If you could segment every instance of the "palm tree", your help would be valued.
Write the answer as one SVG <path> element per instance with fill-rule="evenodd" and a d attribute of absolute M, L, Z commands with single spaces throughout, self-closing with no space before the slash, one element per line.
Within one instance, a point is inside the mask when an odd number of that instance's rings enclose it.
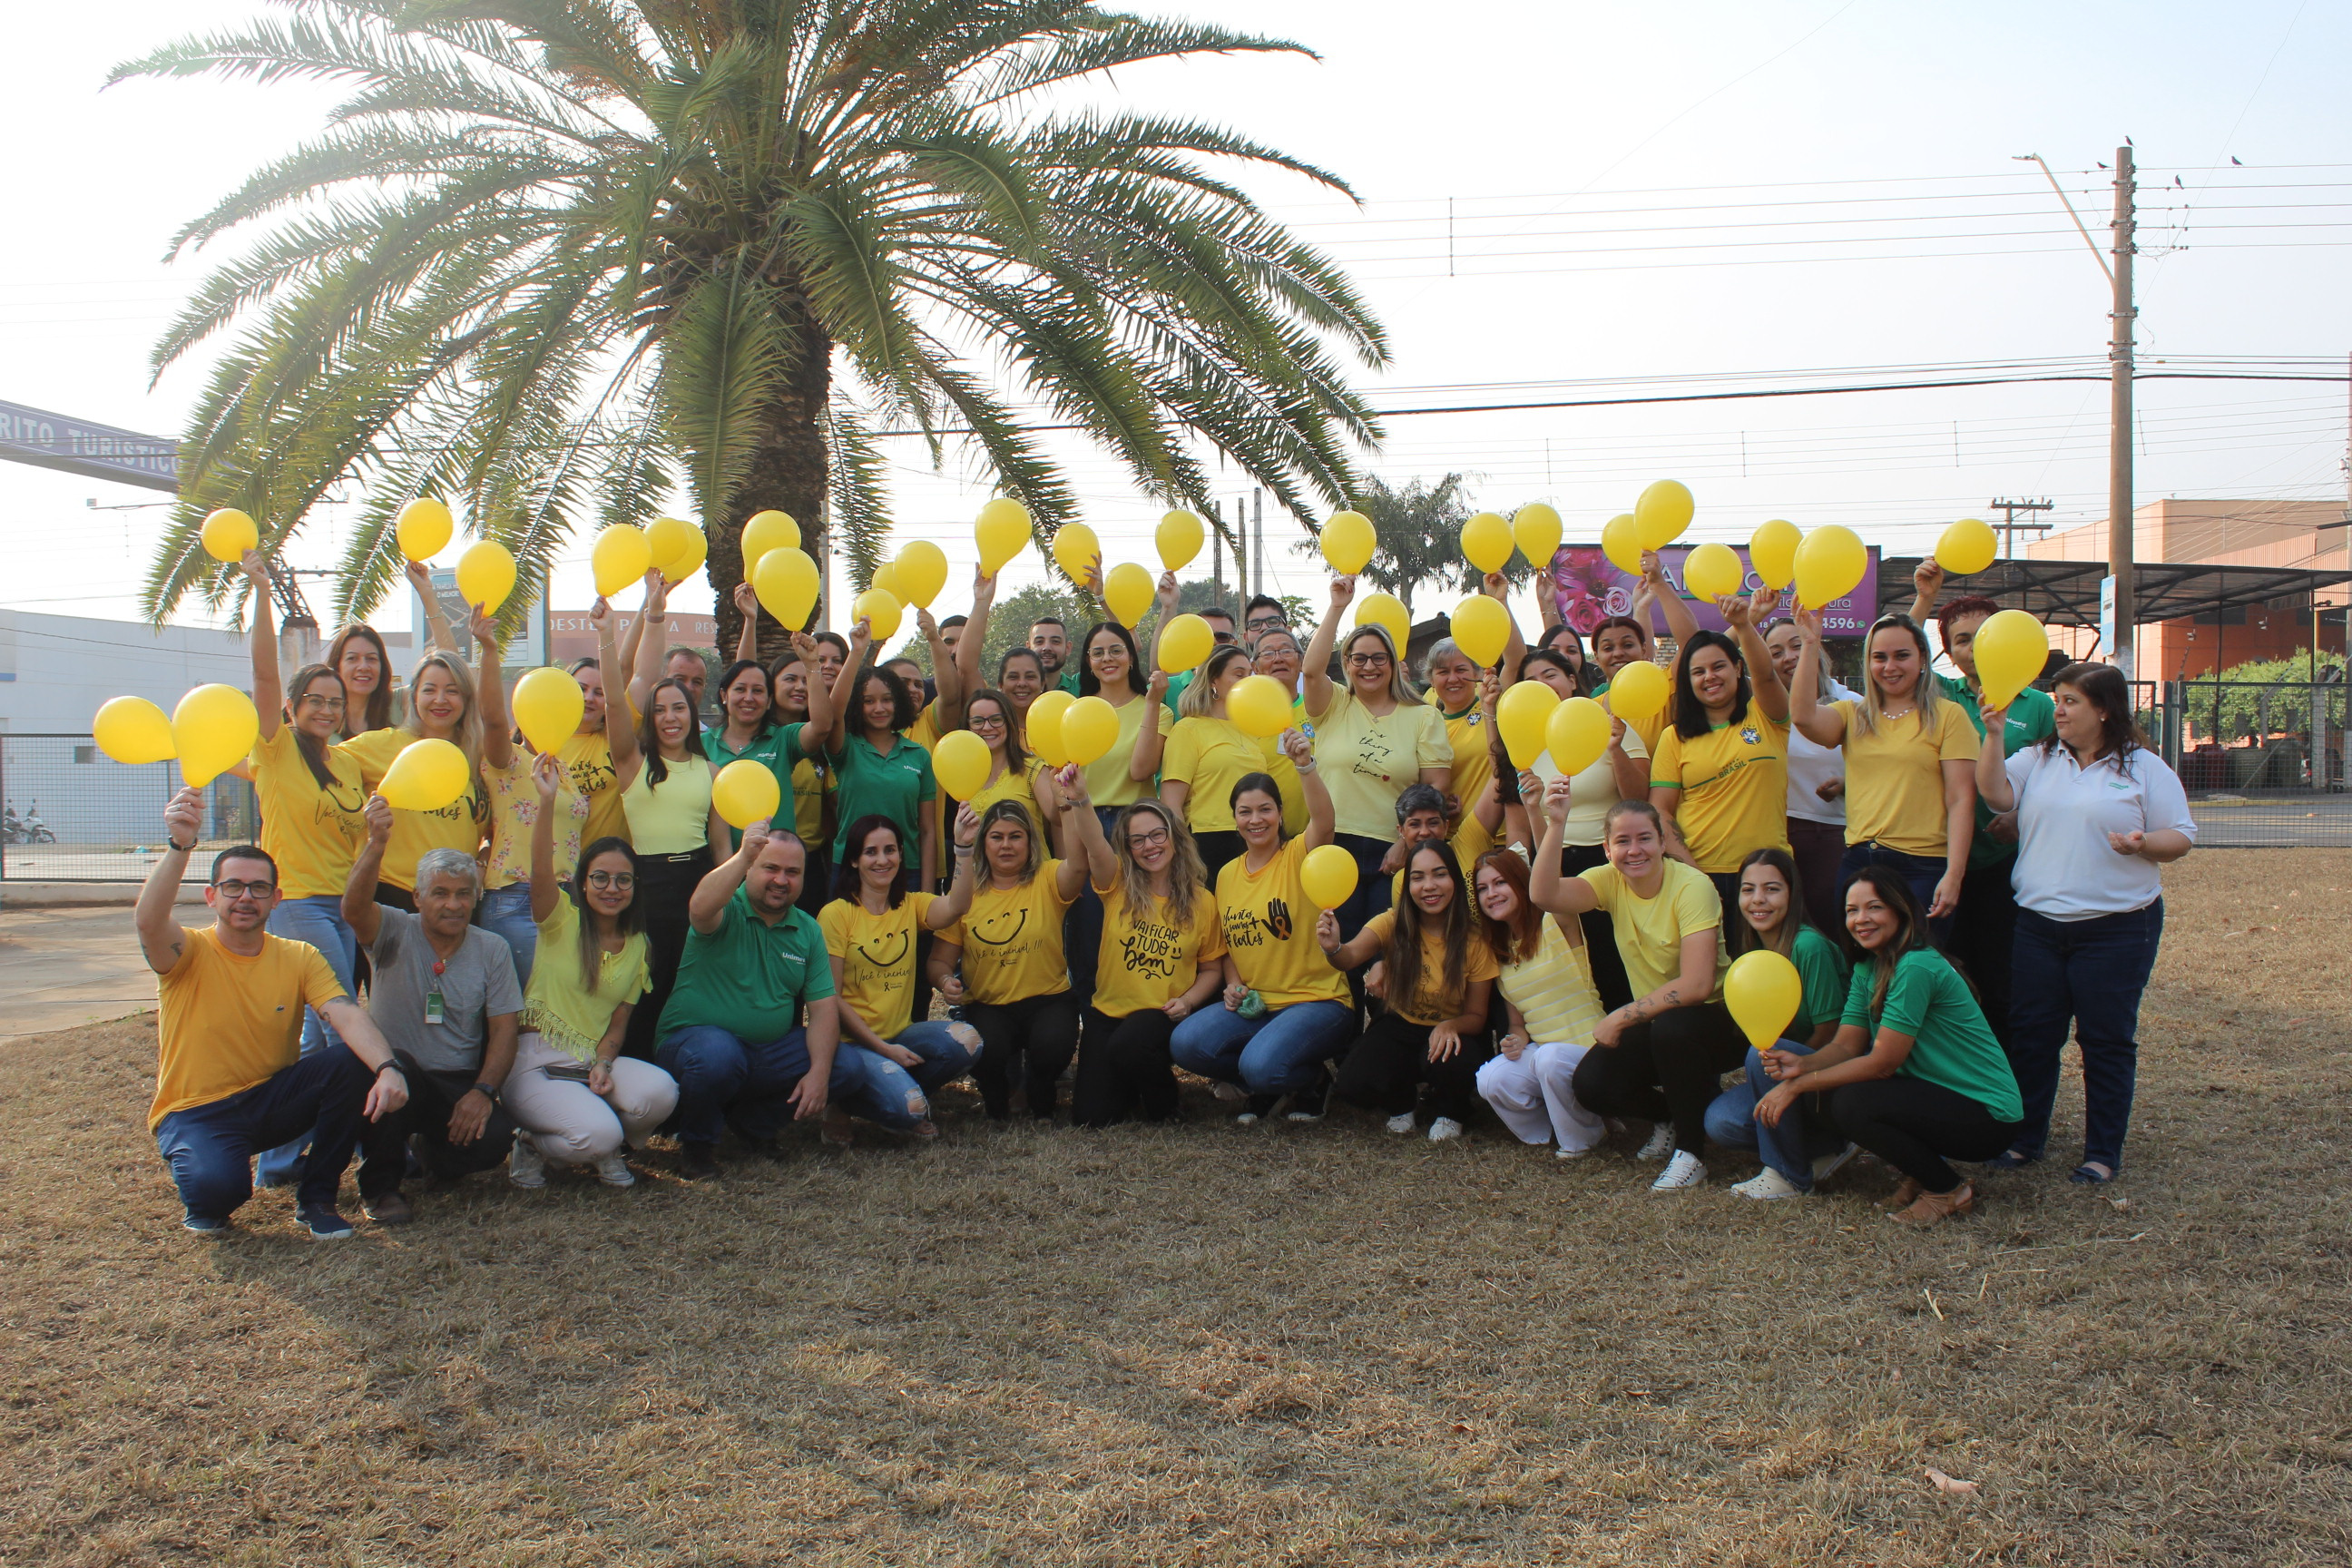
<path fill-rule="evenodd" d="M 273 549 L 339 479 L 355 479 L 372 498 L 341 564 L 333 611 L 346 619 L 374 605 L 395 574 L 391 521 L 406 497 L 440 493 L 516 553 L 530 584 L 583 522 L 642 520 L 680 481 L 708 523 L 723 647 L 733 637 L 740 526 L 754 510 L 779 506 L 839 546 L 859 584 L 883 554 L 890 523 L 878 438 L 892 428 L 921 435 L 935 466 L 961 437 L 1050 536 L 1076 505 L 1039 431 L 1076 430 L 1116 454 L 1145 493 L 1207 510 L 1202 451 L 1221 452 L 1301 516 L 1346 494 L 1353 448 L 1379 433 L 1339 363 L 1385 363 L 1385 336 L 1344 276 L 1205 163 L 1285 169 L 1344 192 L 1337 177 L 1222 128 L 1183 119 L 1048 107 L 1051 89 L 1132 63 L 1208 53 L 1307 52 L 1283 39 L 1118 14 L 1076 0 L 293 0 L 290 16 L 178 42 L 118 68 L 113 77 L 203 76 L 350 83 L 330 130 L 268 167 L 176 236 L 174 257 L 235 233 L 243 249 L 211 274 L 152 353 L 155 373 L 236 325 L 183 445 L 184 499 L 145 584 L 144 608 L 159 620 L 192 592 L 218 606 L 237 588 L 197 547 L 200 518 L 223 504 L 252 511 Z"/>

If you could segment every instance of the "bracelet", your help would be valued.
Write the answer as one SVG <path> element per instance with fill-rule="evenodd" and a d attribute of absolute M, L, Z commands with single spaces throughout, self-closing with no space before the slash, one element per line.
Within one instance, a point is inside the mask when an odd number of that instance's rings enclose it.
<path fill-rule="evenodd" d="M 478 1081 L 470 1086 L 469 1092 L 478 1092 L 482 1094 L 495 1110 L 499 1104 L 500 1097 L 497 1088 L 485 1082 Z"/>
<path fill-rule="evenodd" d="M 396 1058 L 389 1058 L 373 1070 L 378 1078 L 386 1070 L 401 1071 L 400 1065 Z M 404 1079 L 404 1070 L 401 1073 Z"/>
<path fill-rule="evenodd" d="M 195 847 L 194 842 L 187 845 L 182 845 L 167 836 L 167 843 L 172 850 L 179 853 L 185 854 L 191 852 Z"/>

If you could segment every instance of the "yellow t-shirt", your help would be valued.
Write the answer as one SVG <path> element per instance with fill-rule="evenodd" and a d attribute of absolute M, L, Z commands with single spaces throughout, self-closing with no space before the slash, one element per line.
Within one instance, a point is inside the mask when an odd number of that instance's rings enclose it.
<path fill-rule="evenodd" d="M 1130 694 L 1129 701 L 1114 707 L 1119 721 L 1119 736 L 1108 753 L 1084 767 L 1083 773 L 1087 793 L 1097 807 L 1121 807 L 1143 797 L 1152 787 L 1150 780 L 1135 780 L 1129 773 L 1146 719 L 1167 712 L 1164 706 L 1140 695 Z"/>
<path fill-rule="evenodd" d="M 1714 727 L 1706 737 L 1688 739 L 1671 724 L 1664 728 L 1650 770 L 1652 785 L 1681 790 L 1675 818 L 1685 843 L 1702 869 L 1711 872 L 1735 872 L 1748 853 L 1763 847 L 1787 847 L 1788 725 L 1773 721 L 1753 702 L 1737 723 Z"/>
<path fill-rule="evenodd" d="M 530 880 L 531 836 L 540 808 L 534 770 L 535 759 L 526 747 L 517 746 L 508 769 L 499 770 L 486 762 L 482 771 L 490 805 L 492 823 L 489 847 L 484 860 L 486 888 L 494 889 Z M 557 879 L 569 880 L 576 870 L 593 808 L 588 798 L 571 786 L 568 774 L 555 799 L 552 851 Z"/>
<path fill-rule="evenodd" d="M 1444 717 L 1453 759 L 1453 772 L 1448 792 L 1459 800 L 1462 812 L 1455 832 L 1469 825 L 1479 798 L 1494 776 L 1493 760 L 1488 744 L 1490 733 L 1481 709 L 1475 704 L 1465 714 Z"/>
<path fill-rule="evenodd" d="M 835 900 L 824 906 L 818 918 L 828 954 L 844 965 L 837 994 L 881 1038 L 892 1039 L 910 1026 L 919 932 L 935 895 L 911 891 L 902 897 L 898 906 L 877 916 L 856 900 Z"/>
<path fill-rule="evenodd" d="M 707 847 L 714 769 L 706 756 L 696 755 L 666 763 L 666 778 L 656 786 L 651 783 L 650 759 L 642 759 L 635 775 L 622 793 L 622 802 L 628 817 L 632 845 L 642 855 L 671 855 L 686 853 Z"/>
<path fill-rule="evenodd" d="M 1717 989 L 1727 961 L 1720 938 L 1723 912 L 1717 889 L 1706 874 L 1678 860 L 1664 860 L 1664 879 L 1656 897 L 1645 900 L 1637 895 L 1612 865 L 1602 865 L 1580 874 L 1593 889 L 1601 908 L 1610 914 L 1617 945 L 1635 999 L 1646 996 L 1680 975 L 1680 945 L 1685 937 L 1711 929 L 1717 932 L 1715 984 Z M 1708 997 L 1692 997 L 1685 1003 L 1705 1002 Z"/>
<path fill-rule="evenodd" d="M 642 931 L 626 936 L 619 952 L 602 952 L 595 993 L 586 991 L 579 945 L 579 911 L 568 895 L 562 895 L 548 918 L 536 923 L 538 941 L 520 1027 L 539 1033 L 544 1041 L 583 1063 L 592 1060 L 618 1005 L 635 1003 L 650 987 L 649 940 Z"/>
<path fill-rule="evenodd" d="M 1063 942 L 1064 916 L 1070 904 L 1059 896 L 1058 861 L 1047 857 L 1029 882 L 1011 889 L 997 889 L 982 872 L 969 911 L 959 923 L 937 937 L 962 948 L 961 976 L 969 999 L 980 1004 L 1004 1005 L 1038 995 L 1058 994 L 1069 990 L 1069 972 Z"/>
<path fill-rule="evenodd" d="M 1570 779 L 1570 806 L 1563 829 L 1563 845 L 1590 847 L 1602 843 L 1607 812 L 1621 797 L 1614 769 L 1605 750 L 1601 757 Z M 1646 763 L 1651 753 L 1636 730 L 1629 724 L 1621 743 L 1628 758 Z M 1533 770 L 1548 784 L 1562 775 L 1548 752 L 1535 763 Z M 1529 806 L 1531 816 L 1540 812 L 1539 803 Z"/>
<path fill-rule="evenodd" d="M 1395 799 L 1427 769 L 1451 768 L 1453 751 L 1443 715 L 1427 702 L 1400 704 L 1385 716 L 1374 716 L 1351 690 L 1335 689 L 1329 707 L 1319 715 L 1310 715 L 1318 770 L 1333 800 L 1339 834 L 1390 839 L 1396 832 Z"/>
<path fill-rule="evenodd" d="M 490 821 L 487 794 L 477 773 L 460 799 L 435 812 L 422 812 L 394 808 L 391 835 L 382 866 L 381 880 L 404 889 L 414 891 L 415 866 L 424 854 L 435 848 L 454 848 L 472 858 L 479 854 Z M 341 743 L 339 749 L 357 759 L 365 789 L 373 793 L 400 752 L 421 738 L 414 731 L 404 727 L 372 731 Z"/>
<path fill-rule="evenodd" d="M 923 706 L 912 725 L 903 732 L 906 738 L 919 747 L 929 755 L 940 737 L 938 703 L 935 700 Z"/>
<path fill-rule="evenodd" d="M 1850 845 L 1872 842 L 1910 855 L 1940 858 L 1948 852 L 1948 824 L 1941 765 L 1945 762 L 1974 762 L 1981 744 L 1962 704 L 1947 700 L 1936 702 L 1934 730 L 1924 733 L 1916 714 L 1880 723 L 1874 734 L 1864 735 L 1856 716 L 1857 701 L 1843 699 L 1832 704 L 1845 719 L 1846 840 Z"/>
<path fill-rule="evenodd" d="M 989 807 L 1000 800 L 1009 799 L 1020 802 L 1027 811 L 1034 829 L 1042 832 L 1049 826 L 1036 799 L 1035 782 L 1045 765 L 1037 759 L 1030 756 L 1018 770 L 1007 769 L 994 781 L 977 791 L 969 804 L 976 816 L 984 816 Z M 953 817 L 942 812 L 945 818 L 951 825 Z"/>
<path fill-rule="evenodd" d="M 1187 826 L 1195 833 L 1234 830 L 1230 797 L 1234 785 L 1245 774 L 1267 770 L 1266 752 L 1258 741 L 1229 720 L 1191 716 L 1178 721 L 1169 733 L 1162 757 L 1160 776 L 1164 782 L 1180 782 L 1189 786 L 1184 809 Z"/>
<path fill-rule="evenodd" d="M 1629 735 L 1639 733 L 1644 749 L 1644 754 L 1654 755 L 1674 705 L 1671 695 L 1668 701 L 1655 712 L 1642 720 L 1626 720 Z M 1605 686 L 1598 699 L 1606 707 L 1611 707 Z M 1633 754 L 1629 745 L 1627 753 Z"/>
<path fill-rule="evenodd" d="M 793 775 L 795 832 L 813 854 L 824 853 L 830 845 L 830 837 L 823 832 L 823 818 L 825 804 L 833 798 L 836 786 L 834 771 L 816 761 L 804 756 L 793 765 Z"/>
<path fill-rule="evenodd" d="M 1201 967 L 1222 957 L 1226 949 L 1213 895 L 1204 889 L 1196 899 L 1188 922 L 1171 924 L 1160 906 L 1139 913 L 1129 906 L 1122 885 L 1097 889 L 1105 910 L 1094 1007 L 1109 1017 L 1121 1017 L 1164 1003 L 1190 990 L 1197 982 Z"/>
<path fill-rule="evenodd" d="M 341 894 L 367 834 L 362 810 L 367 794 L 357 760 L 336 745 L 324 747 L 324 760 L 335 783 L 331 788 L 320 785 L 302 755 L 292 728 L 281 723 L 275 735 L 257 742 L 250 759 L 261 818 L 260 847 L 278 862 L 280 891 L 287 899 Z"/>
<path fill-rule="evenodd" d="M 565 768 L 574 789 L 588 797 L 591 809 L 584 835 L 585 842 L 614 836 L 628 840 L 628 829 L 606 735 L 601 731 L 575 734 L 565 741 L 556 753 Z"/>
<path fill-rule="evenodd" d="M 1300 884 L 1300 868 L 1307 851 L 1304 839 L 1294 837 L 1256 873 L 1247 869 L 1247 852 L 1228 861 L 1218 874 L 1216 894 L 1224 945 L 1243 984 L 1257 992 L 1270 1008 L 1318 1000 L 1349 1002 L 1346 976 L 1331 966 L 1314 936 L 1317 910 Z"/>
<path fill-rule="evenodd" d="M 1468 984 L 1495 981 L 1499 972 L 1492 952 L 1474 923 L 1465 945 L 1465 962 L 1459 977 L 1450 973 L 1443 934 L 1424 930 L 1421 934 L 1421 965 L 1419 982 L 1413 996 L 1400 1003 L 1391 985 L 1389 1008 L 1412 1023 L 1431 1027 L 1462 1014 Z M 1398 911 L 1387 910 L 1370 918 L 1362 928 L 1386 949 L 1395 931 Z"/>
<path fill-rule="evenodd" d="M 159 1058 L 157 1086 L 149 1116 L 150 1131 L 171 1112 L 213 1103 L 260 1084 L 298 1061 L 305 1006 L 316 1008 L 347 994 L 324 956 L 310 944 L 264 933 L 261 952 L 248 958 L 220 946 L 216 927 L 187 929 L 185 948 L 172 970 L 159 977 Z"/>

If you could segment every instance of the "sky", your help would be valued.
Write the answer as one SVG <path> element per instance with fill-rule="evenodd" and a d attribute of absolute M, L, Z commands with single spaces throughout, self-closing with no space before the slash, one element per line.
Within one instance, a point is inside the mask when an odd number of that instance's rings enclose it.
<path fill-rule="evenodd" d="M 2043 155 L 2103 245 L 2115 147 L 2131 137 L 2142 173 L 2139 345 L 2149 371 L 2206 356 L 2344 357 L 2352 348 L 2352 294 L 2340 286 L 2352 234 L 2352 130 L 2333 67 L 2352 53 L 2352 9 L 2300 0 L 1934 7 L 1877 0 L 1698 0 L 1670 5 L 1201 0 L 1158 10 L 1297 39 L 1318 58 L 1242 55 L 1148 66 L 1088 89 L 1087 98 L 1225 123 L 1344 177 L 1356 202 L 1288 174 L 1249 174 L 1247 188 L 1350 270 L 1391 335 L 1392 363 L 1360 383 L 1382 410 L 1907 378 L 1885 367 L 2021 360 L 2096 372 L 2108 332 L 2107 280 L 2028 153 Z M 16 243 L 0 248 L 0 398 L 155 434 L 176 434 L 205 375 L 194 361 L 151 381 L 147 350 L 203 274 L 205 256 L 163 262 L 173 229 L 318 128 L 335 94 L 307 85 L 141 80 L 101 90 L 111 65 L 183 34 L 219 29 L 266 9 L 251 0 L 116 0 L 101 12 L 43 6 L 15 18 L 0 73 L 1 176 Z M 2062 529 L 2105 516 L 2106 387 L 2085 382 L 1392 418 L 1367 468 L 1395 483 L 1461 470 L 1487 508 L 1550 500 L 1584 540 L 1656 478 L 1682 478 L 1699 500 L 1691 538 L 1741 542 L 1766 517 L 1847 523 L 1892 552 L 1917 550 L 1997 495 L 2050 497 Z M 2344 497 L 2345 384 L 2179 380 L 2140 385 L 2137 496 Z M 156 493 L 0 462 L 0 512 L 10 560 L 0 606 L 127 617 L 165 514 Z M 907 441 L 891 454 L 899 538 L 935 537 L 964 571 L 986 478 L 955 457 L 941 475 Z M 1159 508 L 1103 456 L 1074 449 L 1068 471 L 1111 558 L 1147 560 Z M 1278 591 L 1320 596 L 1318 563 L 1283 549 L 1298 525 L 1269 513 L 1267 562 Z M 342 508 L 323 507 L 289 553 L 297 567 L 332 563 Z M 556 578 L 559 608 L 588 601 L 585 539 Z M 1031 555 L 1007 582 L 1042 575 Z"/>

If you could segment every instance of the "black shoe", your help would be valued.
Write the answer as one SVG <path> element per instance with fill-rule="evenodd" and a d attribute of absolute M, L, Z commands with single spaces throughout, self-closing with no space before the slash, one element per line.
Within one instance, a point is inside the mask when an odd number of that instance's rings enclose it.
<path fill-rule="evenodd" d="M 403 1193 L 396 1189 L 378 1197 L 363 1198 L 363 1211 L 370 1220 L 383 1226 L 397 1226 L 411 1223 L 415 1217 L 414 1206 Z"/>
<path fill-rule="evenodd" d="M 352 1238 L 355 1228 L 331 1206 L 303 1208 L 298 1212 L 298 1222 L 311 1238 L 322 1240 L 340 1240 Z"/>
<path fill-rule="evenodd" d="M 686 1142 L 680 1143 L 679 1174 L 685 1180 L 698 1181 L 715 1178 L 719 1174 L 719 1167 L 715 1156 L 715 1145 L 709 1142 Z"/>
<path fill-rule="evenodd" d="M 225 1239 L 229 1236 L 231 1229 L 229 1221 L 225 1218 L 200 1216 L 191 1213 L 184 1215 L 184 1228 L 194 1236 L 210 1240 Z"/>
<path fill-rule="evenodd" d="M 1243 1109 L 1234 1118 L 1236 1125 L 1252 1126 L 1273 1115 L 1276 1108 L 1286 1097 L 1274 1094 L 1255 1094 L 1247 1097 Z"/>
<path fill-rule="evenodd" d="M 1318 1121 L 1325 1115 L 1330 1079 L 1327 1074 L 1308 1089 L 1295 1092 L 1290 1099 L 1286 1119 L 1295 1122 Z"/>

